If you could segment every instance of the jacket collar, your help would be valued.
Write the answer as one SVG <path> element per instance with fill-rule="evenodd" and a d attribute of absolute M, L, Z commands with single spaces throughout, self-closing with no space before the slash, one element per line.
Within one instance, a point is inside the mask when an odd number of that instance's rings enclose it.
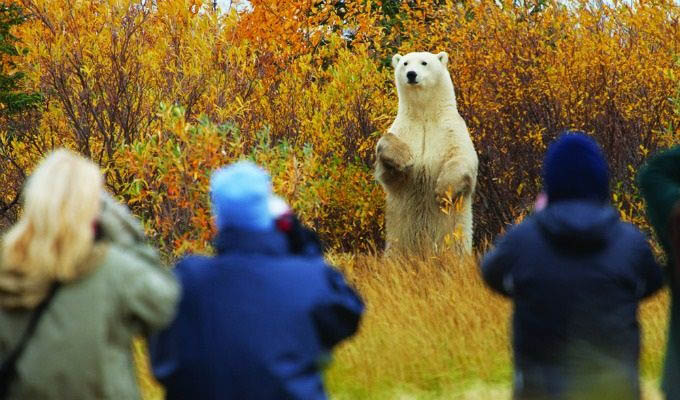
<path fill-rule="evenodd" d="M 289 252 L 289 246 L 287 237 L 281 232 L 275 230 L 263 232 L 259 231 L 251 231 L 229 228 L 219 231 L 214 240 L 214 246 L 218 254 L 237 253 L 275 255 L 283 255 Z"/>
<path fill-rule="evenodd" d="M 605 245 L 611 236 L 615 225 L 619 222 L 619 214 L 613 207 L 606 203 L 580 200 L 565 200 L 550 204 L 543 210 L 535 214 L 536 220 L 549 239 L 557 244 L 561 244 L 571 248 L 598 249 Z"/>

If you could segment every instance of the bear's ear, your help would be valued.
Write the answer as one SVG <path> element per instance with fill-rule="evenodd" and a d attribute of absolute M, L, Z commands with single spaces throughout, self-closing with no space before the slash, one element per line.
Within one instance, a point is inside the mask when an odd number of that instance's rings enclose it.
<path fill-rule="evenodd" d="M 438 60 L 444 65 L 446 66 L 448 62 L 448 54 L 445 52 L 441 52 L 437 54 L 437 56 Z"/>
<path fill-rule="evenodd" d="M 402 57 L 400 54 L 395 54 L 392 58 L 392 64 L 393 68 L 396 68 L 400 61 Z"/>

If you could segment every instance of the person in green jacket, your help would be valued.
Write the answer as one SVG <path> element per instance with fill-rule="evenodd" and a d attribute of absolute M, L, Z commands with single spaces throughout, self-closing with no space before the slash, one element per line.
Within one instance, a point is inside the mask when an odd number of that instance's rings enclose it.
<path fill-rule="evenodd" d="M 142 228 L 127 210 L 103 192 L 103 176 L 95 164 L 67 150 L 57 150 L 48 156 L 28 179 L 23 195 L 24 211 L 18 222 L 5 233 L 0 244 L 0 360 L 5 361 L 27 331 L 27 326 L 38 305 L 49 298 L 34 331 L 17 360 L 16 368 L 7 390 L 9 399 L 139 399 L 132 352 L 133 336 L 147 334 L 165 327 L 173 318 L 180 289 L 172 274 L 162 267 L 156 251 L 146 243 Z"/>
<path fill-rule="evenodd" d="M 638 175 L 638 183 L 643 196 L 647 204 L 647 215 L 659 241 L 666 253 L 668 262 L 666 270 L 667 279 L 671 292 L 671 305 L 667 347 L 662 380 L 662 387 L 667 399 L 680 399 L 680 253 L 680 236 L 677 232 L 680 228 L 680 145 L 652 157 L 642 168 Z"/>

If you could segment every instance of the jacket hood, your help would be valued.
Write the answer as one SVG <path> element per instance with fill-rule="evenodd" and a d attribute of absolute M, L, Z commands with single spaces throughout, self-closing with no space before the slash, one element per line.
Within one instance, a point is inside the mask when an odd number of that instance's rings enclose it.
<path fill-rule="evenodd" d="M 24 308 L 31 309 L 37 306 L 45 297 L 49 291 L 52 282 L 48 278 L 44 277 L 32 276 L 23 274 L 17 271 L 9 270 L 0 270 L 0 307 L 5 308 Z"/>
<path fill-rule="evenodd" d="M 145 236 L 143 228 L 126 207 L 114 200 L 108 192 L 103 191 L 101 197 L 101 209 L 99 218 L 99 222 L 103 231 L 102 233 L 105 239 L 112 241 L 124 247 L 131 246 L 137 243 L 145 241 Z"/>
<path fill-rule="evenodd" d="M 101 193 L 102 208 L 98 220 L 101 230 L 102 243 L 95 243 L 91 253 L 81 262 L 90 263 L 99 263 L 106 252 L 108 242 L 113 243 L 126 249 L 138 253 L 137 245 L 144 242 L 144 233 L 143 229 L 126 208 L 117 202 L 106 192 Z M 2 266 L 2 258 L 0 253 L 0 307 L 7 308 L 26 308 L 31 309 L 37 306 L 45 297 L 48 293 L 53 281 L 48 277 L 29 274 L 7 266 Z M 149 254 L 136 254 L 140 256 L 145 256 L 153 260 L 157 256 L 148 251 Z"/>
<path fill-rule="evenodd" d="M 549 145 L 543 164 L 543 179 L 546 193 L 551 201 L 578 200 L 576 199 L 606 202 L 609 198 L 609 179 L 608 166 L 603 153 L 596 141 L 582 132 L 567 132 Z"/>
<path fill-rule="evenodd" d="M 535 215 L 536 220 L 550 241 L 559 246 L 588 249 L 598 249 L 606 245 L 609 236 L 613 227 L 619 220 L 617 211 L 609 205 L 592 202 L 576 201 L 564 201 L 549 205 L 547 208 Z"/>
<path fill-rule="evenodd" d="M 281 232 L 274 230 L 264 232 L 230 228 L 219 230 L 214 240 L 214 246 L 219 254 L 234 253 L 251 254 L 274 255 L 281 255 L 289 253 L 288 241 L 285 235 Z"/>
<path fill-rule="evenodd" d="M 159 255 L 157 251 L 151 246 L 146 245 L 146 237 L 143 228 L 139 222 L 130 212 L 126 207 L 112 198 L 107 192 L 102 192 L 102 207 L 99 218 L 100 235 L 99 240 L 103 243 L 111 243 L 119 247 L 152 264 L 156 264 L 160 262 Z"/>

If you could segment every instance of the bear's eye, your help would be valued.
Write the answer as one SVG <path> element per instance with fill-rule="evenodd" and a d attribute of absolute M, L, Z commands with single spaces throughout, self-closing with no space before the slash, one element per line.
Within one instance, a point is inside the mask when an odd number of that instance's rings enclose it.
<path fill-rule="evenodd" d="M 424 66 L 427 65 L 427 62 L 423 61 L 421 64 Z"/>
<path fill-rule="evenodd" d="M 402 65 L 407 66 L 408 64 L 408 62 L 404 62 L 404 64 Z"/>

